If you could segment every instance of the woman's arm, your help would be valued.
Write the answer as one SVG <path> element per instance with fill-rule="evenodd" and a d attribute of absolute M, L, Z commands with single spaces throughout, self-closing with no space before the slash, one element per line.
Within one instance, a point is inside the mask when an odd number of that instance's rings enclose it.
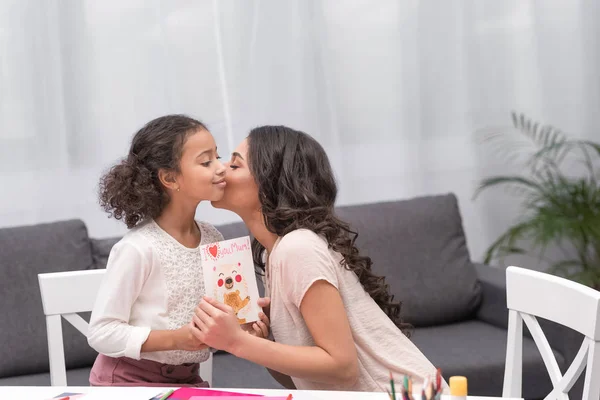
<path fill-rule="evenodd" d="M 287 389 L 291 390 L 295 390 L 297 388 L 296 387 L 293 381 L 289 375 L 286 375 L 274 370 L 267 368 L 267 370 L 274 379 L 280 384 Z"/>
<path fill-rule="evenodd" d="M 336 287 L 324 280 L 317 280 L 308 289 L 301 302 L 300 311 L 315 342 L 315 346 L 293 346 L 265 340 L 244 334 L 230 308 L 207 297 L 196 310 L 194 333 L 199 340 L 213 347 L 225 350 L 235 355 L 287 375 L 316 382 L 350 386 L 355 382 L 358 376 L 358 359 L 345 309 L 340 295 Z"/>
<path fill-rule="evenodd" d="M 262 338 L 269 338 L 270 318 L 270 297 L 265 297 L 263 298 L 259 298 L 257 304 L 262 308 L 263 312 L 259 314 L 260 321 L 259 322 L 260 326 L 259 326 L 262 331 Z M 284 387 L 291 390 L 295 390 L 296 388 L 294 383 L 290 376 L 268 368 L 266 368 L 270 375 L 280 384 Z M 265 285 L 264 280 L 263 281 L 263 285 Z M 253 328 L 257 331 L 259 329 Z M 257 325 L 256 323 L 252 325 Z"/>

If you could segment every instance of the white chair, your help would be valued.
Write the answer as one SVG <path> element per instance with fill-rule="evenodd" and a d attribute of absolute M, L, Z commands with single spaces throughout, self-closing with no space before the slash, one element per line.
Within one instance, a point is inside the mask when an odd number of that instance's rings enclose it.
<path fill-rule="evenodd" d="M 572 281 L 548 274 L 517 267 L 508 267 L 506 273 L 507 306 L 509 310 L 508 336 L 503 393 L 503 397 L 520 398 L 522 389 L 523 320 L 528 328 L 539 350 L 552 382 L 553 390 L 545 399 L 569 399 L 568 393 L 581 374 L 584 368 L 586 369 L 583 400 L 599 400 L 600 393 L 600 292 Z M 535 316 L 558 323 L 579 332 L 585 336 L 581 348 L 563 377 L 549 344 Z"/>
<path fill-rule="evenodd" d="M 61 320 L 61 316 L 74 326 L 80 332 L 87 337 L 88 323 L 77 313 L 92 311 L 96 296 L 99 290 L 106 270 L 102 269 L 51 273 L 38 274 L 43 308 L 46 319 L 50 367 L 51 386 L 67 386 L 67 382 L 64 351 Z M 200 364 L 199 375 L 212 386 L 212 367 L 213 361 L 211 352 L 208 360 Z"/>

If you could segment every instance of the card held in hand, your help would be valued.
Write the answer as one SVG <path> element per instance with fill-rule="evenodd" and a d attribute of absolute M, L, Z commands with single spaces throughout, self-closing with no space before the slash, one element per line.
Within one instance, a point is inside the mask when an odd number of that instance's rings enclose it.
<path fill-rule="evenodd" d="M 202 255 L 203 271 L 206 295 L 214 298 L 218 301 L 229 306 L 234 310 L 240 324 L 252 322 L 259 320 L 258 314 L 261 310 L 257 303 L 259 296 L 252 255 L 250 238 L 247 236 L 218 242 L 201 246 L 200 250 Z"/>

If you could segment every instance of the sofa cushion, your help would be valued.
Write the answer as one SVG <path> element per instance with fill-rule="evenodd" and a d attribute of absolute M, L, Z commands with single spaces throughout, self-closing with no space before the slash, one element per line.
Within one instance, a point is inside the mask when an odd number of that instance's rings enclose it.
<path fill-rule="evenodd" d="M 401 314 L 404 320 L 416 326 L 427 326 L 459 321 L 469 318 L 475 311 L 480 302 L 481 292 L 476 271 L 470 259 L 456 197 L 449 194 L 438 196 L 424 197 L 408 200 L 342 207 L 337 209 L 338 216 L 349 223 L 359 234 L 356 244 L 361 251 L 372 258 L 374 272 L 385 277 L 396 299 L 403 302 Z"/>
<path fill-rule="evenodd" d="M 412 338 L 413 342 L 435 366 L 442 369 L 442 375 L 448 380 L 450 376 L 457 375 L 467 376 L 469 388 L 469 395 L 501 397 L 506 353 L 507 330 L 476 320 L 472 320 L 453 324 L 415 329 Z M 523 341 L 523 397 L 542 399 L 552 390 L 551 382 L 540 354 L 533 340 L 526 337 Z M 554 349 L 554 355 L 562 371 L 565 367 L 564 357 Z"/>
<path fill-rule="evenodd" d="M 48 371 L 43 373 L 40 373 L 10 377 L 0 378 L 0 386 L 50 386 L 50 375 Z M 67 370 L 67 384 L 70 386 L 76 386 L 85 387 L 90 385 L 89 378 L 91 368 L 91 367 L 76 368 Z M 58 395 L 60 392 L 56 392 Z"/>
<path fill-rule="evenodd" d="M 238 223 L 233 223 L 216 226 L 216 227 L 223 236 L 225 240 L 251 235 L 244 223 L 240 222 Z"/>
<path fill-rule="evenodd" d="M 0 290 L 2 297 L 0 304 L 0 314 L 3 318 L 3 325 L 0 331 L 0 342 L 5 350 L 0 359 L 0 377 L 35 373 L 49 371 L 46 329 L 37 274 L 42 273 L 64 271 L 84 270 L 93 267 L 91 247 L 86 228 L 82 221 L 73 220 L 48 224 L 0 229 Z M 96 355 L 88 346 L 85 337 L 69 324 L 63 321 L 63 333 L 67 367 L 73 368 L 84 365 L 90 365 Z"/>
<path fill-rule="evenodd" d="M 220 388 L 238 388 L 277 389 L 283 388 L 270 374 L 266 368 L 259 365 L 225 352 L 219 352 L 214 355 L 213 362 L 213 386 Z"/>
<path fill-rule="evenodd" d="M 219 353 L 214 355 L 213 362 L 213 387 L 228 388 L 240 388 L 281 389 L 282 387 L 269 373 L 266 368 L 243 359 L 238 358 L 228 353 Z M 50 374 L 47 372 L 43 373 L 26 375 L 4 378 L 0 378 L 0 386 L 50 386 Z M 67 370 L 67 382 L 69 386 L 89 386 L 89 377 L 91 366 L 90 367 L 80 368 Z"/>

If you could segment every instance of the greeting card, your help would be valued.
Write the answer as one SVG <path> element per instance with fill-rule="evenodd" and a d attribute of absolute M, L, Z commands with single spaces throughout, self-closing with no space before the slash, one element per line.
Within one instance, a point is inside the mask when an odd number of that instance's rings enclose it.
<path fill-rule="evenodd" d="M 252 322 L 259 320 L 258 314 L 261 310 L 257 303 L 259 296 L 252 255 L 250 238 L 247 236 L 218 242 L 201 246 L 204 279 L 206 294 L 231 307 L 234 311 L 240 324 Z"/>

